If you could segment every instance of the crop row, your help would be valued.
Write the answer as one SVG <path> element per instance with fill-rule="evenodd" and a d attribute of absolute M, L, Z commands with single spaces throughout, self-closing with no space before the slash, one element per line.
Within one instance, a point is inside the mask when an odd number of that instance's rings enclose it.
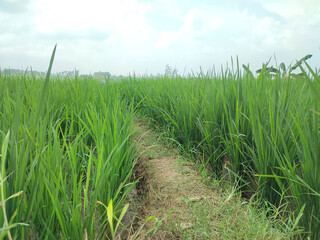
<path fill-rule="evenodd" d="M 6 236 L 10 239 L 80 239 L 87 238 L 92 239 L 105 237 L 110 230 L 105 209 L 100 202 L 107 206 L 112 199 L 113 209 L 112 218 L 119 216 L 125 202 L 126 197 L 132 186 L 127 182 L 134 165 L 134 149 L 131 143 L 130 132 L 133 115 L 133 111 L 128 108 L 126 102 L 121 100 L 118 86 L 111 83 L 101 84 L 97 81 L 90 79 L 45 79 L 21 75 L 17 76 L 0 74 L 0 117 L 1 173 L 0 184 L 1 204 L 2 208 L 0 212 L 0 240 Z"/>
<path fill-rule="evenodd" d="M 221 74 L 201 74 L 191 77 L 169 76 L 150 78 L 140 78 L 132 77 L 130 81 L 122 82 L 123 93 L 129 99 L 133 99 L 139 112 L 151 120 L 152 124 L 166 133 L 172 139 L 188 151 L 201 153 L 204 164 L 209 164 L 217 175 L 221 175 L 225 166 L 233 173 L 233 179 L 241 184 L 243 192 L 249 197 L 253 195 L 268 202 L 269 206 L 279 211 L 279 219 L 291 214 L 286 223 L 297 229 L 303 227 L 303 231 L 314 239 L 320 239 L 320 109 L 320 80 L 318 71 L 313 71 L 305 61 L 300 61 L 299 66 L 303 73 L 298 76 L 280 70 L 272 75 L 265 65 L 256 78 L 244 65 L 245 70 L 242 74 L 238 66 L 237 71 L 223 70 Z M 306 64 L 303 69 L 302 64 Z M 304 68 L 308 69 L 307 73 Z"/>

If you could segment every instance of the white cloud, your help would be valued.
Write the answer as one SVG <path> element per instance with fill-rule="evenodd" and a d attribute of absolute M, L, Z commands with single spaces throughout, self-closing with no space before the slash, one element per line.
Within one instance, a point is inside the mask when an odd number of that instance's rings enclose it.
<path fill-rule="evenodd" d="M 198 8 L 194 8 L 190 10 L 185 17 L 184 20 L 183 30 L 186 32 L 193 32 L 194 30 L 194 23 L 196 18 L 198 18 L 201 13 L 200 9 Z"/>
<path fill-rule="evenodd" d="M 297 18 L 302 18 L 306 21 L 308 21 L 309 20 L 304 17 L 308 16 L 310 19 L 315 18 L 320 19 L 319 13 L 320 9 L 319 1 L 317 0 L 298 0 L 284 1 L 270 0 L 268 1 L 261 1 L 261 4 L 268 10 L 272 12 L 274 12 L 278 14 L 286 20 L 289 21 L 296 21 L 300 20 Z"/>
<path fill-rule="evenodd" d="M 245 64 L 249 62 L 260 66 L 265 61 L 275 54 L 284 61 L 290 61 L 309 53 L 319 54 L 319 47 L 320 31 L 316 31 L 320 24 L 320 5 L 317 0 L 301 1 L 272 0 L 268 1 L 256 0 L 245 0 L 241 5 L 236 1 L 227 1 L 218 3 L 175 0 L 155 0 L 142 2 L 138 0 L 58 0 L 54 1 L 44 0 L 33 0 L 25 4 L 15 1 L 9 4 L 11 10 L 16 9 L 14 13 L 7 11 L 0 14 L 0 67 L 7 66 L 25 66 L 32 65 L 40 70 L 45 70 L 53 45 L 58 42 L 58 50 L 54 67 L 59 71 L 77 68 L 84 72 L 104 70 L 115 74 L 119 73 L 124 74 L 134 70 L 143 74 L 147 68 L 149 72 L 162 72 L 167 63 L 184 69 L 184 67 L 196 69 L 201 65 L 205 69 L 210 67 L 214 64 L 219 65 L 229 61 L 231 56 L 239 55 Z M 167 17 L 164 22 L 161 17 Z"/>
<path fill-rule="evenodd" d="M 215 30 L 220 28 L 222 25 L 222 20 L 221 18 L 213 17 L 213 19 L 211 20 L 209 25 L 211 30 Z"/>
<path fill-rule="evenodd" d="M 161 31 L 160 34 L 159 39 L 156 45 L 158 47 L 164 49 L 168 48 L 170 46 L 178 40 L 179 36 L 179 32 L 177 31 Z"/>
<path fill-rule="evenodd" d="M 125 0 L 115 1 L 109 0 L 105 1 L 99 0 L 93 0 L 89 1 L 81 0 L 71 0 L 67 1 L 63 0 L 49 1 L 44 1 L 38 0 L 34 2 L 34 6 L 37 11 L 37 14 L 35 18 L 35 23 L 38 30 L 44 33 L 53 33 L 58 30 L 81 31 L 92 27 L 109 31 L 126 31 L 137 32 L 137 33 L 147 25 L 144 14 L 148 9 L 150 5 L 149 3 L 140 3 L 135 0 Z"/>
<path fill-rule="evenodd" d="M 300 55 L 311 53 L 317 49 L 319 50 L 320 42 L 319 44 L 320 35 L 320 31 L 318 30 L 320 25 L 320 5 L 318 0 L 306 0 L 302 1 L 296 0 L 290 1 L 277 1 L 273 0 L 271 1 L 267 1 L 262 3 L 264 7 L 270 11 L 275 13 L 279 15 L 283 20 L 283 21 L 278 28 L 280 29 L 276 33 L 276 39 L 281 45 L 284 50 L 290 51 L 289 56 L 293 58 L 293 53 Z"/>
<path fill-rule="evenodd" d="M 124 60 L 125 57 L 131 61 L 133 57 L 146 56 L 154 44 L 155 40 L 155 32 L 149 24 L 145 15 L 151 5 L 149 2 L 139 2 L 135 0 L 103 1 L 99 0 L 85 1 L 70 0 L 70 1 L 59 0 L 55 1 L 44 1 L 36 0 L 33 5 L 37 13 L 34 18 L 34 23 L 37 31 L 48 38 L 55 39 L 58 43 L 58 54 L 63 55 L 63 59 L 67 59 L 68 65 L 74 60 L 73 65 L 84 67 L 86 71 L 94 71 L 94 63 L 98 69 L 109 63 L 115 68 L 119 68 L 115 64 L 127 64 L 129 60 Z M 98 42 L 95 36 L 89 36 L 93 30 L 101 35 L 102 39 Z M 64 42 L 62 35 L 75 37 Z M 90 68 L 85 64 L 82 64 L 86 61 L 92 64 Z"/>
<path fill-rule="evenodd" d="M 165 49 L 179 42 L 181 43 L 179 44 L 185 44 L 193 40 L 193 39 L 197 34 L 197 30 L 195 30 L 194 23 L 195 19 L 200 15 L 200 9 L 196 8 L 190 10 L 184 18 L 183 25 L 176 31 L 168 31 L 164 30 L 159 33 L 160 34 L 159 39 L 156 45 L 160 48 L 164 48 Z"/>
<path fill-rule="evenodd" d="M 189 47 L 197 43 L 198 42 L 197 38 L 201 38 L 209 34 L 218 29 L 222 26 L 223 19 L 221 16 L 217 16 L 216 14 L 212 15 L 212 12 L 197 8 L 193 8 L 187 12 L 187 13 L 184 17 L 183 24 L 180 28 L 175 31 L 167 31 L 165 30 L 160 32 L 160 36 L 157 45 L 159 48 L 163 48 L 165 49 L 171 46 L 176 44 L 180 46 Z"/>

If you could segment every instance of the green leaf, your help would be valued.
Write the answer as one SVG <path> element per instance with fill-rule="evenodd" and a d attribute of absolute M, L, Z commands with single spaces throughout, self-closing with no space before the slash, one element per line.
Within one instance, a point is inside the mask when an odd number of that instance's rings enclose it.
<path fill-rule="evenodd" d="M 122 219 L 127 211 L 129 207 L 129 204 L 126 204 L 122 210 L 120 215 L 115 229 L 115 233 L 116 233 L 120 223 L 121 223 Z"/>
<path fill-rule="evenodd" d="M 112 198 L 109 202 L 107 209 L 107 213 L 108 221 L 110 225 L 111 232 L 113 237 L 116 235 L 114 235 L 115 233 L 113 227 L 113 207 Z"/>
<path fill-rule="evenodd" d="M 0 180 L 3 181 L 1 180 L 5 178 L 5 164 L 7 152 L 9 140 L 10 132 L 10 130 L 9 130 L 5 137 L 5 138 L 2 145 L 1 160 L 1 177 L 0 175 L 1 179 Z"/>
<path fill-rule="evenodd" d="M 307 60 L 313 56 L 310 54 L 306 55 L 306 56 L 302 58 L 298 61 L 296 63 L 292 68 L 292 70 L 294 70 L 302 64 L 302 62 L 306 61 Z"/>

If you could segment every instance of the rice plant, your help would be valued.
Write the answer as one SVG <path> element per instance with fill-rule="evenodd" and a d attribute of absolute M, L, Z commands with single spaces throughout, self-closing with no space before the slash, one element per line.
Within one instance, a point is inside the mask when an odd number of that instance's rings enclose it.
<path fill-rule="evenodd" d="M 294 222 L 299 222 L 299 226 L 304 228 L 304 233 L 296 229 L 300 236 L 308 235 L 313 239 L 318 239 L 320 235 L 320 212 L 319 184 L 320 148 L 320 122 L 319 97 L 320 83 L 318 70 L 312 70 L 306 61 L 311 55 L 307 55 L 299 61 L 292 67 L 285 69 L 284 63 L 279 70 L 264 64 L 255 77 L 248 67 L 243 65 L 244 71 L 240 70 L 239 64 L 234 68 L 221 69 L 220 75 L 214 72 L 183 77 L 177 75 L 147 78 L 132 78 L 121 85 L 124 98 L 134 99 L 137 111 L 151 120 L 155 128 L 160 129 L 166 133 L 168 138 L 172 139 L 187 150 L 193 152 L 197 151 L 205 155 L 206 163 L 209 162 L 215 172 L 221 175 L 225 164 L 243 186 L 242 190 L 247 197 L 256 196 L 283 211 L 281 218 L 290 217 L 286 218 L 287 224 L 298 227 Z M 291 73 L 296 68 L 300 68 L 301 74 Z"/>
<path fill-rule="evenodd" d="M 107 82 L 102 84 L 98 81 L 89 78 L 83 79 L 78 78 L 50 79 L 50 71 L 53 63 L 54 49 L 46 79 L 24 75 L 0 75 L 0 144 L 3 148 L 1 159 L 1 190 L 3 210 L 0 214 L 0 222 L 5 224 L 1 225 L 0 235 L 2 239 L 6 236 L 10 239 L 81 239 L 85 236 L 90 239 L 111 237 L 111 232 L 108 221 L 106 210 L 95 202 L 100 202 L 106 204 L 112 200 L 114 218 L 119 216 L 125 203 L 127 195 L 133 185 L 128 181 L 134 165 L 134 154 L 135 150 L 131 142 L 130 131 L 133 115 L 133 111 L 121 97 L 117 84 Z"/>
<path fill-rule="evenodd" d="M 101 83 L 91 78 L 49 78 L 54 56 L 54 50 L 46 78 L 24 75 L 0 74 L 0 128 L 1 164 L 0 189 L 1 200 L 0 223 L 0 238 L 19 239 L 51 239 L 114 238 L 116 229 L 126 209 L 125 205 L 126 197 L 134 183 L 128 181 L 135 163 L 134 156 L 135 150 L 131 140 L 131 126 L 135 110 L 149 119 L 155 128 L 164 132 L 166 136 L 192 154 L 201 153 L 205 164 L 210 164 L 216 175 L 223 175 L 223 169 L 228 168 L 236 182 L 240 183 L 243 194 L 249 198 L 254 196 L 278 211 L 276 216 L 301 237 L 320 238 L 320 190 L 319 186 L 320 156 L 320 78 L 318 69 L 313 70 L 307 63 L 309 54 L 287 69 L 282 63 L 279 69 L 264 64 L 255 76 L 246 65 L 243 72 L 238 63 L 230 68 L 221 69 L 221 73 L 202 73 L 183 76 L 167 74 L 161 77 L 139 78 L 134 76 L 127 80 Z M 293 74 L 293 69 L 300 69 L 300 74 Z M 118 222 L 115 229 L 113 225 L 114 218 Z"/>

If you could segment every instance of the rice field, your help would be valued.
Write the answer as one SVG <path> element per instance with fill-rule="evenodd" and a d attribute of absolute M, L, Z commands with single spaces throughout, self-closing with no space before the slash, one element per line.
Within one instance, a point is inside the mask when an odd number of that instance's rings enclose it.
<path fill-rule="evenodd" d="M 0 131 L 1 157 L 1 205 L 0 220 L 1 224 L 0 239 L 7 237 L 11 239 L 101 239 L 111 235 L 105 209 L 102 204 L 108 206 L 111 199 L 113 208 L 111 214 L 114 218 L 119 217 L 125 203 L 125 199 L 132 185 L 127 181 L 135 163 L 134 156 L 135 149 L 131 143 L 130 130 L 133 117 L 133 111 L 121 97 L 119 87 L 111 83 L 102 84 L 92 79 L 50 79 L 22 76 L 0 75 Z"/>
<path fill-rule="evenodd" d="M 231 173 L 234 181 L 240 184 L 244 196 L 266 201 L 269 209 L 276 213 L 280 221 L 292 226 L 303 228 L 301 236 L 309 236 L 313 239 L 320 238 L 320 83 L 319 70 L 312 70 L 305 60 L 311 56 L 307 56 L 285 72 L 283 65 L 273 74 L 265 64 L 256 78 L 245 65 L 242 72 L 238 64 L 234 70 L 230 69 L 222 70 L 220 74 L 212 73 L 200 74 L 186 77 L 176 76 L 166 76 L 159 78 L 134 78 L 124 84 L 127 98 L 135 100 L 139 113 L 149 118 L 154 127 L 166 133 L 167 137 L 171 139 L 190 153 L 199 153 L 203 163 L 211 166 L 216 175 L 220 176 L 226 166 Z M 293 68 L 300 68 L 302 74 L 298 75 L 292 74 Z"/>
<path fill-rule="evenodd" d="M 226 167 L 231 174 L 232 179 L 240 185 L 244 197 L 253 198 L 262 203 L 271 211 L 276 211 L 277 218 L 285 224 L 293 226 L 300 237 L 320 238 L 320 80 L 319 71 L 311 69 L 305 60 L 300 61 L 297 66 L 303 74 L 296 76 L 280 68 L 274 75 L 265 65 L 255 77 L 246 66 L 224 69 L 219 73 L 201 73 L 191 76 L 165 75 L 161 77 L 132 77 L 128 80 L 102 83 L 92 78 L 49 78 L 53 61 L 52 57 L 46 79 L 36 76 L 0 74 L 0 107 L 1 185 L 0 238 L 19 239 L 91 239 L 112 238 L 126 202 L 126 198 L 134 184 L 129 181 L 135 162 L 135 147 L 132 143 L 130 127 L 136 114 L 149 118 L 153 126 L 165 133 L 167 137 L 201 160 L 203 165 L 210 165 L 216 176 L 220 176 Z"/>

